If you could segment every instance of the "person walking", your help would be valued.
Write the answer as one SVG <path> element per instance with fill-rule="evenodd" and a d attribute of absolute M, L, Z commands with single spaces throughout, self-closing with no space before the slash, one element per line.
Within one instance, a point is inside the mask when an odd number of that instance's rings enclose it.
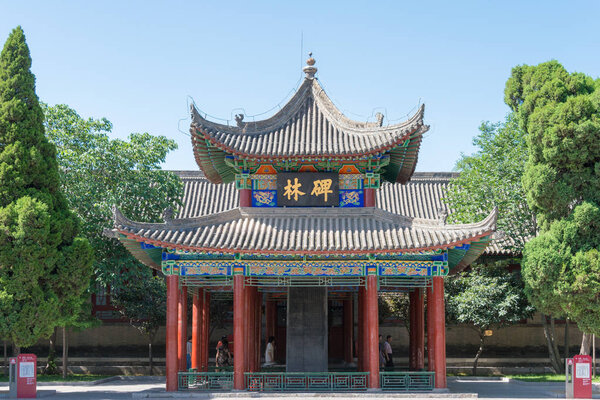
<path fill-rule="evenodd" d="M 392 337 L 391 335 L 387 335 L 386 340 L 384 344 L 384 354 L 386 362 L 385 367 L 385 369 L 389 371 L 393 371 L 394 367 L 393 358 L 393 354 L 391 345 Z"/>

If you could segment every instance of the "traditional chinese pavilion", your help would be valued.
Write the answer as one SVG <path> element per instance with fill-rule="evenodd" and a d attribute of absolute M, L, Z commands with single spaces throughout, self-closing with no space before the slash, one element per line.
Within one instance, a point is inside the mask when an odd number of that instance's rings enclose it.
<path fill-rule="evenodd" d="M 483 253 L 495 230 L 496 210 L 481 222 L 465 225 L 447 225 L 443 214 L 430 219 L 427 212 L 407 212 L 415 210 L 447 209 L 443 204 L 420 204 L 419 199 L 427 196 L 408 196 L 401 190 L 413 175 L 422 138 L 429 127 L 423 123 L 424 105 L 404 123 L 386 126 L 380 113 L 372 123 L 349 120 L 333 104 L 318 81 L 313 57 L 303 69 L 307 75 L 295 94 L 281 110 L 266 120 L 244 122 L 244 115 L 238 115 L 234 126 L 211 122 L 192 105 L 191 136 L 195 157 L 202 174 L 186 183 L 184 206 L 175 217 L 165 212 L 163 223 L 142 223 L 129 220 L 116 209 L 113 233 L 139 260 L 167 275 L 167 390 L 187 389 L 288 390 L 365 390 L 372 387 L 387 390 L 426 390 L 446 387 L 444 277 L 466 267 Z M 410 364 L 408 369 L 380 372 L 378 338 L 378 293 L 390 291 L 410 292 Z M 209 301 L 217 293 L 233 293 L 233 371 L 208 372 Z M 343 303 L 343 354 L 349 366 L 357 355 L 355 370 L 329 371 L 328 362 L 328 298 Z M 276 302 L 287 302 L 286 333 L 278 342 L 285 342 L 285 368 L 261 368 L 261 343 L 274 334 Z M 186 370 L 187 300 L 189 291 L 193 296 L 192 335 L 192 370 Z"/>

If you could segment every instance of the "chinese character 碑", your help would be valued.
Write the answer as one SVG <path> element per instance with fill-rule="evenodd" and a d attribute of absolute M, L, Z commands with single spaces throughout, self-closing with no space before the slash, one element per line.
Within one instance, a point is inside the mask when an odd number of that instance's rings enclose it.
<path fill-rule="evenodd" d="M 334 191 L 330 190 L 332 184 L 332 180 L 330 179 L 324 179 L 320 180 L 317 180 L 312 183 L 314 183 L 314 187 L 311 193 L 311 195 L 315 195 L 317 196 L 323 194 L 324 196 L 324 201 L 327 202 L 329 192 L 330 193 L 334 193 L 332 192 Z"/>
<path fill-rule="evenodd" d="M 298 195 L 305 195 L 305 193 L 300 191 L 299 188 L 301 187 L 301 183 L 299 183 L 297 178 L 294 178 L 294 184 L 292 184 L 290 179 L 287 180 L 287 185 L 283 188 L 285 189 L 284 196 L 287 196 L 288 200 L 291 200 L 292 195 L 293 196 L 295 201 L 298 201 Z"/>

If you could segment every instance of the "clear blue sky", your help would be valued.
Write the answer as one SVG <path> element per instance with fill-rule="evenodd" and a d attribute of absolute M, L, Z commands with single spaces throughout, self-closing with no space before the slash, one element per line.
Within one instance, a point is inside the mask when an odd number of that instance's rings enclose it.
<path fill-rule="evenodd" d="M 178 130 L 189 130 L 188 101 L 190 96 L 205 113 L 229 120 L 241 107 L 247 116 L 270 110 L 288 96 L 302 75 L 300 69 L 310 50 L 317 60 L 318 76 L 330 96 L 349 117 L 361 120 L 382 110 L 389 120 L 402 118 L 420 102 L 426 103 L 426 123 L 431 125 L 420 151 L 419 171 L 451 171 L 461 152 L 472 153 L 471 140 L 482 120 L 502 120 L 509 109 L 503 104 L 503 88 L 513 66 L 520 64 L 535 64 L 555 58 L 570 71 L 580 71 L 597 78 L 600 74 L 600 1 L 397 1 L 383 2 L 281 1 L 266 2 L 184 1 L 0 1 L 0 40 L 2 44 L 15 25 L 23 26 L 31 51 L 39 98 L 49 104 L 66 103 L 86 117 L 106 117 L 114 123 L 114 137 L 126 137 L 130 132 L 145 131 L 174 138 L 180 145 L 163 166 L 168 169 L 196 169 L 189 138 Z M 302 33 L 305 54 L 300 54 Z"/>

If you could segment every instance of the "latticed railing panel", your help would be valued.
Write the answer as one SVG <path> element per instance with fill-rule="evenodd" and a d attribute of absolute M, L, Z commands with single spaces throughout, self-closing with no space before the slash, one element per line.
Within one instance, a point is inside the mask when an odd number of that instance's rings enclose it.
<path fill-rule="evenodd" d="M 335 372 L 313 373 L 285 373 L 269 372 L 267 373 L 246 373 L 246 389 L 250 391 L 366 391 L 368 383 L 368 372 L 347 373 Z"/>
<path fill-rule="evenodd" d="M 434 372 L 380 372 L 380 385 L 382 390 L 397 391 L 431 391 L 434 387 Z"/>
<path fill-rule="evenodd" d="M 186 390 L 227 391 L 233 389 L 233 372 L 180 372 L 178 375 L 178 386 L 179 390 Z"/>

